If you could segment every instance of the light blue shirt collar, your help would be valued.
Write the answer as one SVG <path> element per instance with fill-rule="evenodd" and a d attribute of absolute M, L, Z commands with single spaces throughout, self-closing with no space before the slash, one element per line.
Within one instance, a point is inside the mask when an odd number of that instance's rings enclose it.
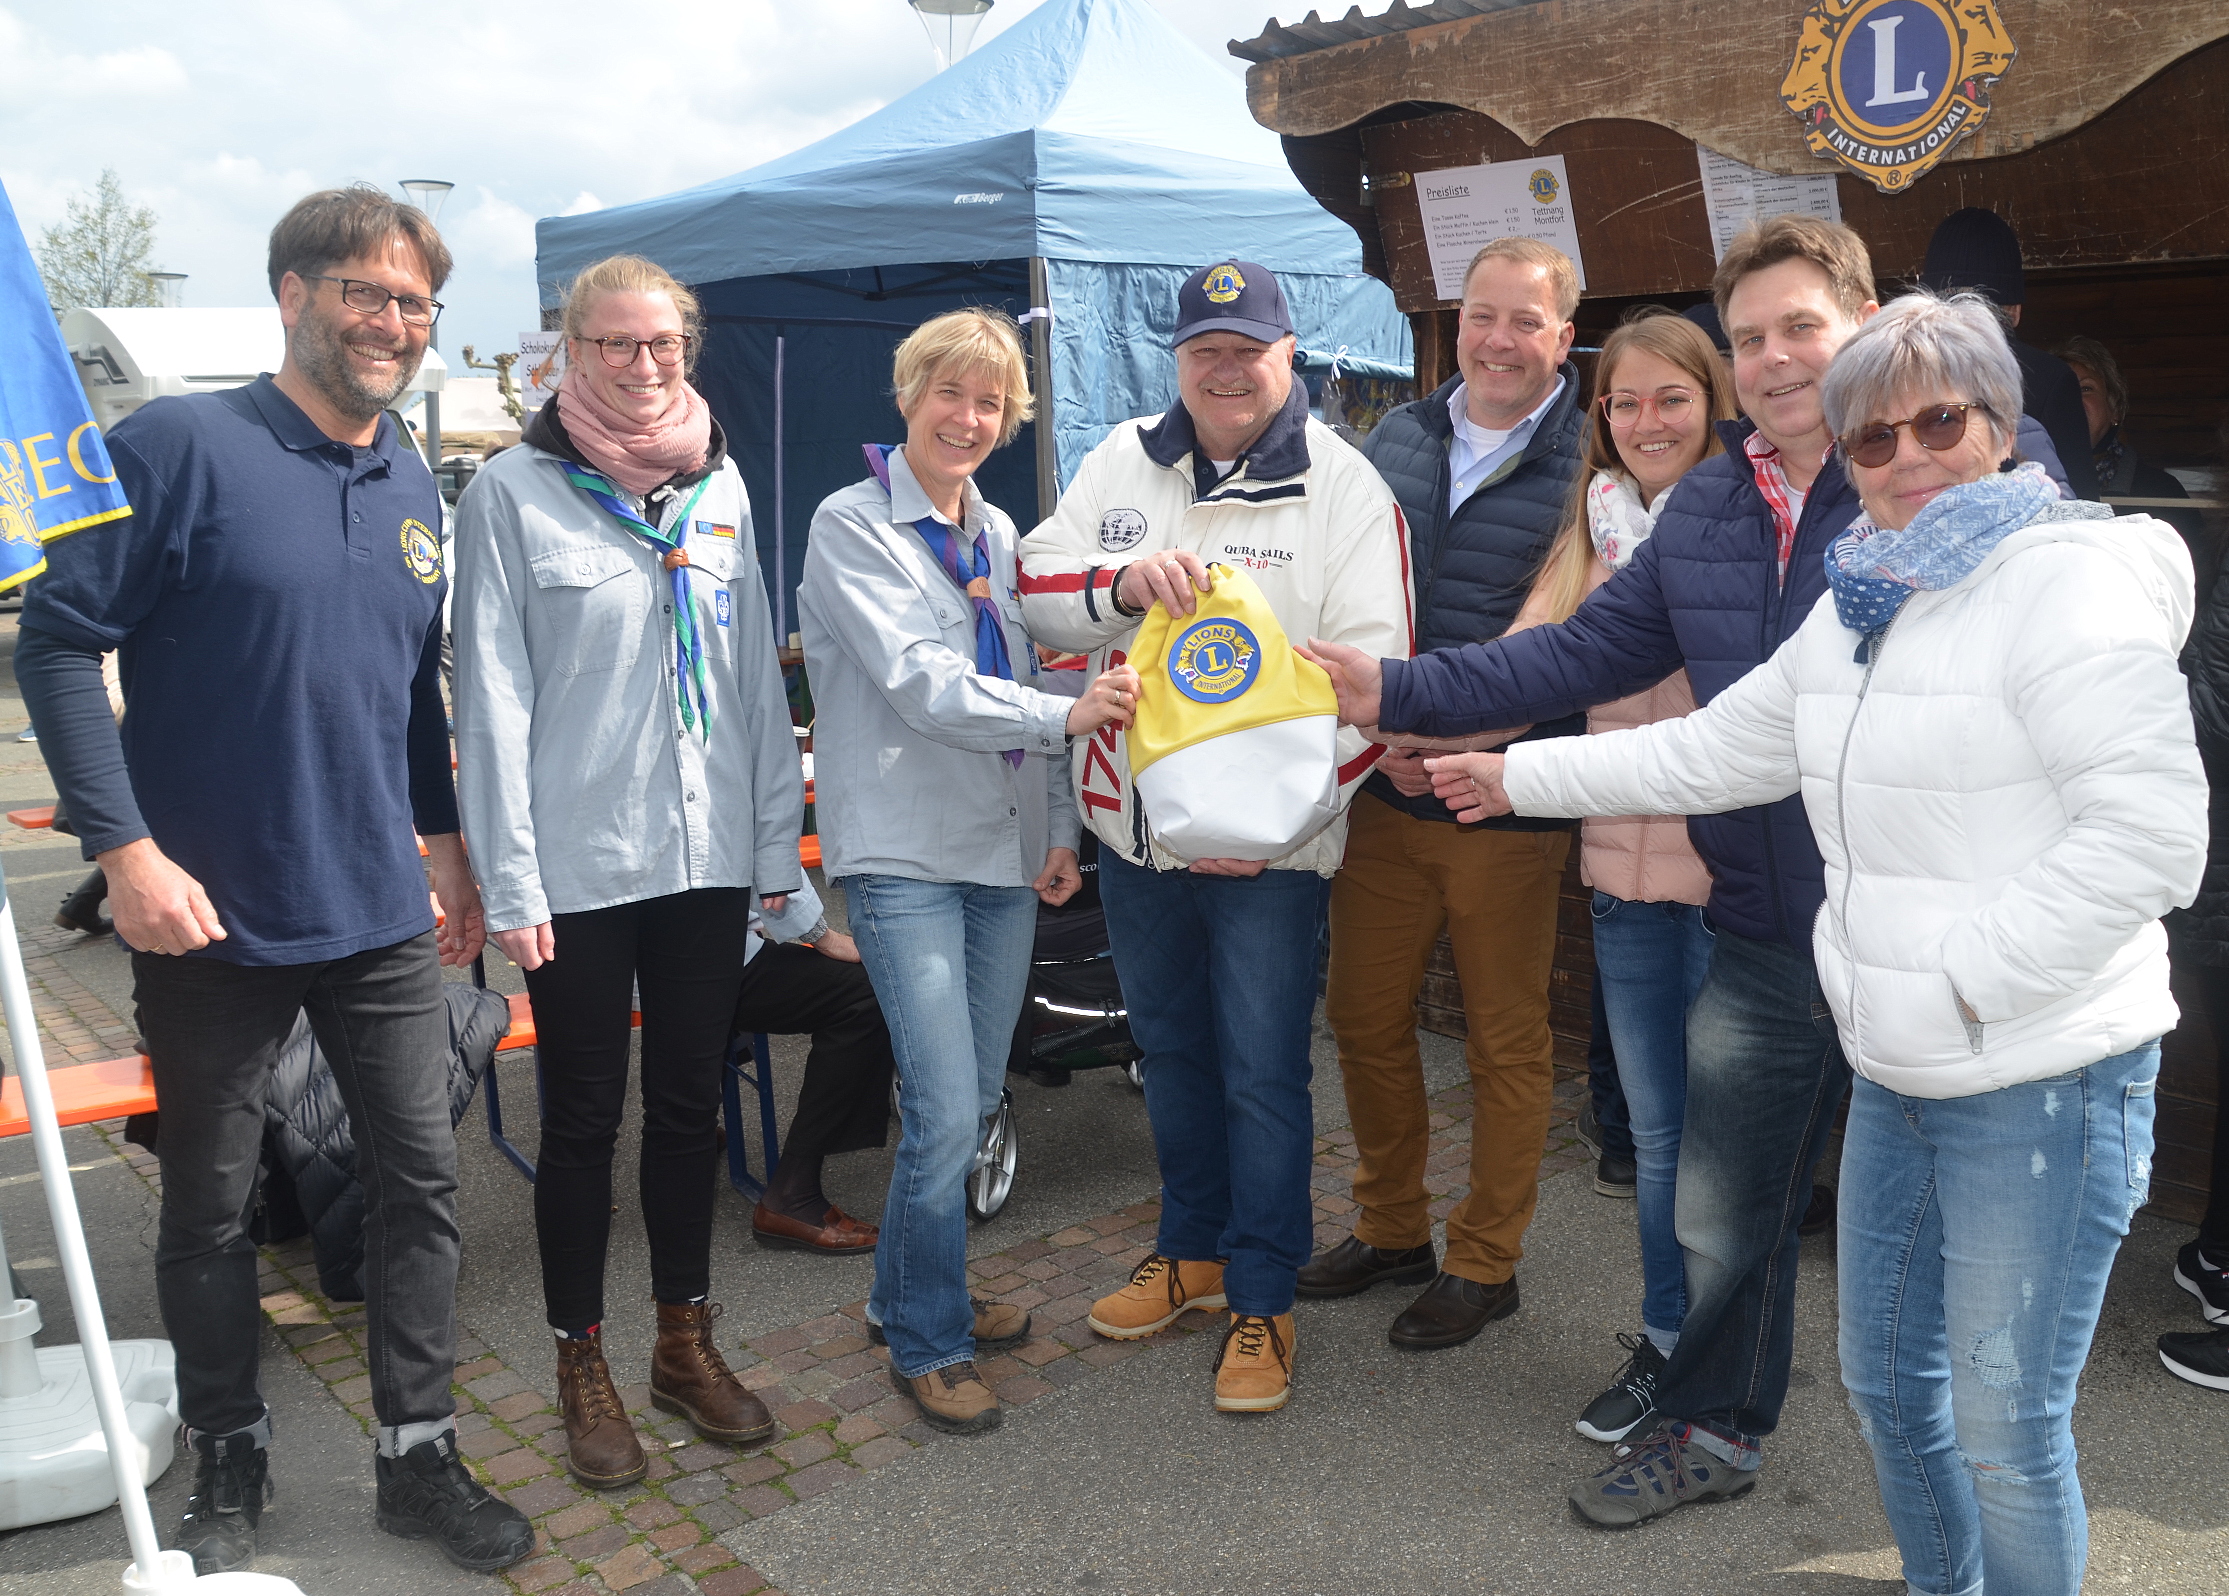
<path fill-rule="evenodd" d="M 933 504 L 912 470 L 902 446 L 891 451 L 887 458 L 890 481 L 892 520 L 909 526 L 924 518 L 933 518 L 948 525 L 952 524 Z M 972 478 L 965 485 L 963 506 L 964 524 L 961 529 L 971 537 L 989 525 L 982 497 Z"/>
<path fill-rule="evenodd" d="M 1451 419 L 1449 513 L 1453 514 L 1471 495 L 1490 482 L 1528 446 L 1544 413 L 1555 404 L 1567 380 L 1559 377 L 1539 406 L 1505 436 L 1498 446 L 1482 449 L 1472 436 L 1474 426 L 1467 417 L 1467 383 L 1458 383 L 1447 401 Z"/>

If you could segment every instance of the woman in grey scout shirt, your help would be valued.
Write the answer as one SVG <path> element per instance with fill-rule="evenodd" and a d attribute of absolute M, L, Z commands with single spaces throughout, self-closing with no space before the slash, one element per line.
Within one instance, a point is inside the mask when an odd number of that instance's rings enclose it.
<path fill-rule="evenodd" d="M 1066 738 L 1129 721 L 1139 679 L 1126 665 L 1102 674 L 1079 699 L 1040 691 L 1038 660 L 1020 619 L 1013 524 L 970 481 L 989 451 L 1011 440 L 1031 411 L 1026 368 L 1013 323 L 994 311 L 968 309 L 933 318 L 898 347 L 893 378 L 908 433 L 903 447 L 867 445 L 869 478 L 824 500 L 812 523 L 798 607 L 814 695 L 817 804 L 827 873 L 845 888 L 850 924 L 891 1028 L 902 1092 L 902 1130 L 881 1230 L 869 1320 L 889 1342 L 895 1373 L 935 1427 L 956 1432 L 984 1431 L 1000 1422 L 998 1400 L 976 1376 L 972 1358 L 1026 1337 L 1030 1315 L 1013 1305 L 970 1302 L 965 1271 L 965 1180 L 983 1120 L 997 1109 L 1011 1033 L 1023 999 L 1037 903 L 1061 904 L 1081 885 Z"/>
<path fill-rule="evenodd" d="M 455 593 L 459 782 L 469 854 L 488 906 L 490 937 L 524 970 L 539 1033 L 544 1099 L 535 1210 L 548 1320 L 557 1334 L 558 1382 L 572 1472 L 589 1485 L 616 1486 L 641 1478 L 646 1458 L 615 1392 L 600 1340 L 613 1154 L 629 1077 L 631 992 L 640 989 L 643 1121 L 640 1181 L 657 1321 L 651 1397 L 709 1438 L 749 1445 L 773 1433 L 766 1407 L 728 1371 L 713 1343 L 709 1280 L 720 1071 L 744 976 L 753 899 L 775 918 L 800 886 L 801 778 L 743 484 L 718 426 L 687 379 L 697 302 L 650 261 L 622 255 L 592 265 L 574 281 L 564 313 L 568 368 L 556 398 L 529 423 L 520 446 L 491 461 L 459 504 Z"/>

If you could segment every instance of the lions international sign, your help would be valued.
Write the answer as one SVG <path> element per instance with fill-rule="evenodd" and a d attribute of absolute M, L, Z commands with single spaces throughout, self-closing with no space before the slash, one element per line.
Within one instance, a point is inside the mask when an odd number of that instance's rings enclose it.
<path fill-rule="evenodd" d="M 1988 88 L 2012 66 L 2016 51 L 1991 0 L 1817 0 L 1805 19 L 1793 63 L 1781 87 L 1782 102 L 1803 124 L 1811 151 L 1863 175 L 1884 192 L 1901 192 L 1934 166 L 1961 139 L 1978 129 L 1989 113 Z"/>

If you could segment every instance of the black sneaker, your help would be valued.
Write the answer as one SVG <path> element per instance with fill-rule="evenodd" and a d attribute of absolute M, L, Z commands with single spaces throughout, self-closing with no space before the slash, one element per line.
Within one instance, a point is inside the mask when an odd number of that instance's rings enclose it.
<path fill-rule="evenodd" d="M 2187 1382 L 2217 1390 L 2229 1390 L 2229 1330 L 2191 1333 L 2171 1333 L 2158 1338 L 2159 1358 L 2170 1373 Z"/>
<path fill-rule="evenodd" d="M 2229 1326 L 2229 1270 L 2208 1267 L 2208 1261 L 2201 1258 L 2199 1243 L 2194 1241 L 2179 1249 L 2174 1274 L 2175 1282 L 2199 1300 L 2204 1317 L 2209 1323 Z"/>
<path fill-rule="evenodd" d="M 450 1562 L 469 1571 L 493 1571 L 518 1562 L 533 1551 L 534 1531 L 524 1514 L 474 1482 L 456 1450 L 453 1430 L 413 1447 L 399 1459 L 377 1456 L 377 1525 L 389 1533 L 407 1539 L 435 1538 Z"/>
<path fill-rule="evenodd" d="M 1622 1440 L 1653 1415 L 1653 1394 L 1667 1360 L 1646 1334 L 1637 1337 L 1620 1332 L 1616 1340 L 1631 1356 L 1607 1389 L 1592 1401 L 1574 1425 L 1581 1435 L 1596 1441 L 1614 1443 Z"/>
<path fill-rule="evenodd" d="M 1605 1154 L 1598 1157 L 1594 1178 L 1594 1189 L 1601 1195 L 1628 1200 L 1635 1200 L 1637 1191 L 1637 1170 L 1634 1162 Z"/>
<path fill-rule="evenodd" d="M 268 1454 L 245 1432 L 226 1436 L 194 1435 L 192 1445 L 198 1457 L 194 1483 L 173 1545 L 191 1556 L 197 1576 L 217 1574 L 250 1566 L 256 1556 L 260 1516 L 274 1494 L 268 1475 Z"/>
<path fill-rule="evenodd" d="M 1574 1122 L 1574 1131 L 1580 1142 L 1599 1157 L 1603 1150 L 1601 1128 L 1591 1098 L 1582 1107 Z"/>

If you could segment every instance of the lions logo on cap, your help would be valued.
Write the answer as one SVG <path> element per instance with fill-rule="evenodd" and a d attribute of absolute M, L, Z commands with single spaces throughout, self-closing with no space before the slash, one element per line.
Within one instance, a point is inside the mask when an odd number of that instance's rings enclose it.
<path fill-rule="evenodd" d="M 1168 670 L 1173 684 L 1187 697 L 1202 704 L 1220 704 L 1242 695 L 1253 683 L 1259 673 L 1260 645 L 1251 630 L 1241 623 L 1223 618 L 1197 621 L 1178 636 L 1170 651 Z"/>
<path fill-rule="evenodd" d="M 1782 102 L 1801 122 L 1810 151 L 1864 176 L 1884 193 L 1901 193 L 1986 120 L 1990 107 L 1988 88 L 2012 66 L 2017 51 L 1990 0 L 1816 0 L 1802 22 L 1795 59 L 1781 87 Z"/>
<path fill-rule="evenodd" d="M 1528 181 L 1528 189 L 1535 203 L 1544 206 L 1554 204 L 1560 192 L 1558 181 L 1552 171 L 1546 168 L 1534 170 Z"/>
<path fill-rule="evenodd" d="M 1210 273 L 1203 285 L 1206 296 L 1210 302 L 1220 305 L 1229 304 L 1237 299 L 1245 287 L 1245 280 L 1234 263 L 1226 263 Z"/>
<path fill-rule="evenodd" d="M 415 519 L 408 519 L 401 524 L 400 533 L 402 550 L 407 567 L 421 582 L 429 585 L 439 580 L 442 574 L 440 544 L 434 534 L 421 522 Z"/>

